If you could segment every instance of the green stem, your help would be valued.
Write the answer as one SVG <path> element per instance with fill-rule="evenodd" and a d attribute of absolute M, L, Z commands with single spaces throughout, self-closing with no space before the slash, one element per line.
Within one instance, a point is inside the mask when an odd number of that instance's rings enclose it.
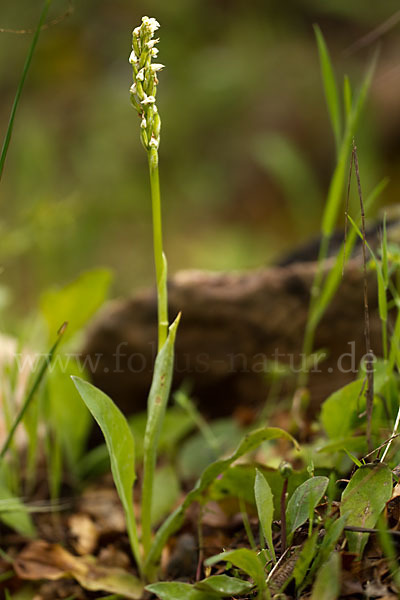
<path fill-rule="evenodd" d="M 162 347 L 167 339 L 168 331 L 168 309 L 167 286 L 167 265 L 165 256 L 163 252 L 162 230 L 161 207 L 159 178 L 158 161 L 158 150 L 151 147 L 148 151 L 148 158 L 150 179 L 152 206 L 153 228 L 153 236 L 154 256 L 157 285 L 158 311 L 158 352 Z"/>
<path fill-rule="evenodd" d="M 15 117 L 18 106 L 27 75 L 38 41 L 41 30 L 47 16 L 48 11 L 51 4 L 52 0 L 45 0 L 45 1 L 34 36 L 31 43 L 20 80 L 18 85 L 10 115 L 7 129 L 0 156 L 0 180 L 1 180 L 4 168 L 5 161 L 10 143 L 14 125 Z"/>

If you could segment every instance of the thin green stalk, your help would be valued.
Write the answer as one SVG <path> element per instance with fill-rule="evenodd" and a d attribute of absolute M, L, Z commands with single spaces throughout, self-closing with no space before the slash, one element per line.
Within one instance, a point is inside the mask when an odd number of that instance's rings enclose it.
<path fill-rule="evenodd" d="M 25 401 L 18 414 L 9 432 L 0 452 L 0 461 L 3 459 L 10 446 L 16 430 L 23 418 L 33 399 L 46 372 L 53 359 L 57 348 L 60 343 L 67 326 L 65 322 L 58 332 L 58 337 L 56 341 L 45 358 L 37 375 L 26 397 Z"/>
<path fill-rule="evenodd" d="M 167 286 L 167 268 L 165 256 L 163 252 L 162 229 L 161 204 L 159 179 L 158 160 L 158 152 L 156 148 L 150 148 L 147 153 L 148 157 L 152 205 L 153 229 L 153 237 L 154 257 L 156 273 L 158 305 L 158 350 L 159 352 L 167 339 L 168 331 L 168 309 Z"/>
<path fill-rule="evenodd" d="M 10 115 L 6 133 L 0 156 L 0 182 L 2 177 L 5 162 L 10 143 L 13 130 L 16 113 L 26 79 L 37 44 L 42 27 L 46 19 L 52 0 L 45 0 L 36 30 L 35 31 L 26 59 L 15 96 Z"/>

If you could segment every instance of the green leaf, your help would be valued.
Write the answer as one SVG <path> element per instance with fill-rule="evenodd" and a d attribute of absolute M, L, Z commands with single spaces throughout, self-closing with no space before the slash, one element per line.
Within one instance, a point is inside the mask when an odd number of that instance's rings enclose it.
<path fill-rule="evenodd" d="M 250 582 L 234 577 L 230 577 L 223 574 L 221 575 L 217 575 L 211 576 L 195 584 L 195 587 L 201 590 L 213 592 L 222 597 L 241 595 L 245 594 L 251 590 L 254 586 Z"/>
<path fill-rule="evenodd" d="M 295 530 L 306 522 L 310 515 L 318 504 L 326 491 L 329 481 L 328 477 L 316 476 L 307 480 L 297 488 L 289 500 L 286 512 L 287 525 L 288 529 L 288 535 L 292 534 Z"/>
<path fill-rule="evenodd" d="M 334 551 L 329 559 L 319 570 L 317 576 L 312 592 L 311 600 L 335 600 L 339 597 L 341 585 L 341 562 L 340 555 Z"/>
<path fill-rule="evenodd" d="M 75 470 L 82 456 L 91 427 L 92 422 L 90 413 L 85 405 L 74 391 L 73 384 L 68 376 L 83 376 L 83 371 L 78 361 L 72 358 L 68 360 L 67 366 L 56 363 L 49 372 L 47 381 L 50 413 L 49 419 L 53 425 L 55 434 L 59 436 L 64 451 L 71 469 Z"/>
<path fill-rule="evenodd" d="M 392 474 L 390 469 L 385 465 L 381 463 L 374 463 L 359 468 L 352 477 L 342 494 L 340 512 L 347 517 L 346 525 L 351 526 L 370 528 L 374 527 L 387 502 L 390 500 L 392 492 Z M 363 533 L 347 531 L 346 535 L 348 542 L 350 551 L 355 553 L 361 555 L 369 537 L 368 533 Z"/>
<path fill-rule="evenodd" d="M 11 491 L 3 484 L 0 484 L 0 520 L 11 528 L 24 536 L 33 537 L 37 534 L 35 528 L 27 508 L 19 498 L 15 497 Z"/>
<path fill-rule="evenodd" d="M 154 476 L 159 439 L 163 424 L 172 381 L 174 360 L 174 346 L 176 334 L 180 319 L 180 313 L 169 329 L 169 333 L 166 341 L 156 357 L 153 378 L 148 401 L 148 412 L 144 441 L 144 454 L 143 477 L 141 511 L 142 527 L 142 542 L 145 555 L 149 552 L 151 541 L 151 517 Z"/>
<path fill-rule="evenodd" d="M 361 112 L 365 103 L 368 91 L 370 87 L 376 63 L 376 55 L 371 63 L 363 81 L 360 92 L 355 100 L 349 117 L 347 121 L 345 133 L 343 137 L 339 153 L 336 167 L 330 184 L 321 227 L 323 236 L 329 238 L 333 231 L 336 225 L 337 218 L 342 201 L 342 192 L 347 178 L 348 166 L 348 160 L 351 144 L 357 127 Z"/>
<path fill-rule="evenodd" d="M 149 585 L 145 589 L 156 595 L 161 600 L 215 600 L 216 596 L 215 594 L 211 595 L 209 592 L 205 592 L 198 590 L 190 584 L 177 582 L 161 582 Z"/>
<path fill-rule="evenodd" d="M 323 81 L 326 101 L 334 135 L 337 149 L 339 151 L 341 141 L 342 129 L 341 109 L 340 104 L 339 95 L 329 53 L 322 33 L 320 29 L 317 25 L 314 25 L 314 29 L 316 37 Z"/>
<path fill-rule="evenodd" d="M 135 518 L 133 510 L 133 487 L 136 476 L 135 472 L 134 441 L 132 434 L 126 419 L 119 409 L 108 396 L 91 384 L 77 377 L 72 376 L 74 383 L 84 402 L 102 430 L 110 457 L 112 473 L 115 485 L 126 515 L 128 533 L 135 558 L 140 571 L 141 563 L 139 545 L 137 535 Z"/>
<path fill-rule="evenodd" d="M 71 283 L 60 289 L 46 291 L 41 298 L 40 305 L 42 313 L 47 323 L 50 334 L 55 333 L 63 322 L 68 321 L 69 326 L 65 338 L 70 337 L 82 328 L 96 312 L 105 301 L 112 278 L 110 271 L 105 269 L 94 269 L 81 275 Z"/>
<path fill-rule="evenodd" d="M 259 519 L 264 537 L 268 545 L 268 548 L 275 563 L 276 561 L 275 551 L 274 549 L 272 537 L 272 526 L 274 510 L 274 503 L 272 491 L 267 481 L 260 471 L 256 469 L 256 475 L 255 480 L 254 491 L 256 502 Z"/>
<path fill-rule="evenodd" d="M 293 572 L 293 576 L 295 580 L 297 588 L 301 585 L 305 578 L 308 569 L 317 551 L 317 547 L 318 531 L 315 531 L 312 536 L 307 539 L 297 559 Z"/>
<path fill-rule="evenodd" d="M 354 381 L 338 390 L 329 396 L 322 406 L 321 415 L 321 422 L 329 438 L 333 439 L 340 438 L 345 438 L 350 432 L 352 428 L 352 423 L 357 410 L 363 385 L 363 381 L 361 379 Z"/>
<path fill-rule="evenodd" d="M 159 523 L 171 510 L 174 505 L 176 505 L 180 492 L 180 486 L 178 477 L 175 469 L 170 465 L 166 465 L 156 470 L 154 480 L 154 491 L 152 501 L 151 519 L 153 524 Z"/>
<path fill-rule="evenodd" d="M 256 430 L 246 435 L 234 453 L 227 458 L 215 462 L 207 467 L 200 478 L 181 504 L 166 520 L 159 529 L 155 537 L 146 561 L 146 569 L 157 563 L 161 554 L 162 549 L 170 536 L 181 527 L 184 520 L 186 509 L 195 501 L 199 501 L 204 493 L 215 479 L 225 471 L 238 459 L 260 445 L 262 442 L 280 438 L 286 439 L 294 444 L 298 450 L 299 447 L 295 439 L 287 432 L 279 428 L 270 427 Z"/>
<path fill-rule="evenodd" d="M 326 532 L 321 544 L 317 555 L 311 567 L 309 575 L 307 577 L 307 581 L 311 581 L 314 573 L 329 557 L 334 550 L 336 545 L 338 542 L 346 523 L 346 516 L 342 516 L 325 525 Z"/>
<path fill-rule="evenodd" d="M 258 556 L 252 551 L 246 548 L 241 548 L 241 549 L 224 552 L 209 558 L 205 562 L 205 566 L 211 566 L 221 561 L 229 562 L 249 575 L 253 580 L 259 591 L 265 590 L 265 575 L 263 566 Z"/>

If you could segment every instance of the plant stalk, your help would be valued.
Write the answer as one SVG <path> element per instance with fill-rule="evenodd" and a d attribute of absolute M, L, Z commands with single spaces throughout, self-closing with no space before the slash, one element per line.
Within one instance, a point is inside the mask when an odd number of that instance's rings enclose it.
<path fill-rule="evenodd" d="M 150 179 L 152 207 L 153 231 L 153 240 L 154 256 L 157 286 L 158 314 L 158 353 L 167 339 L 168 331 L 168 307 L 167 284 L 167 264 L 163 249 L 161 207 L 158 161 L 158 152 L 156 148 L 150 148 L 148 151 L 148 159 Z"/>

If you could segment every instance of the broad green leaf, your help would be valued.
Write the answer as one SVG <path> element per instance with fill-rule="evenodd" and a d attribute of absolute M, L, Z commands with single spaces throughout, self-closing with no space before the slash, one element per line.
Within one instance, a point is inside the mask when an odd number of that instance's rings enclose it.
<path fill-rule="evenodd" d="M 170 536 L 181 527 L 184 520 L 186 509 L 195 501 L 199 501 L 204 493 L 215 479 L 223 473 L 238 459 L 259 446 L 262 442 L 280 438 L 286 439 L 295 445 L 298 450 L 299 447 L 295 439 L 287 432 L 279 428 L 270 427 L 256 430 L 246 435 L 234 453 L 227 458 L 215 462 L 207 467 L 200 478 L 181 504 L 166 520 L 159 529 L 155 537 L 146 561 L 146 568 L 156 564 L 158 562 L 162 549 Z"/>
<path fill-rule="evenodd" d="M 16 498 L 8 488 L 4 484 L 0 484 L 0 520 L 9 527 L 26 537 L 34 537 L 36 533 L 34 525 L 26 507 L 20 499 Z"/>
<path fill-rule="evenodd" d="M 360 400 L 363 383 L 362 379 L 358 379 L 343 387 L 332 394 L 325 401 L 322 407 L 321 414 L 321 422 L 329 438 L 333 439 L 340 438 L 344 438 L 351 432 L 352 426 Z"/>
<path fill-rule="evenodd" d="M 317 551 L 317 547 L 318 531 L 315 531 L 312 536 L 307 539 L 297 559 L 293 572 L 293 576 L 295 580 L 297 588 L 301 585 L 306 575 L 308 569 Z"/>
<path fill-rule="evenodd" d="M 135 471 L 134 440 L 126 419 L 119 409 L 108 396 L 91 384 L 77 377 L 72 376 L 74 383 L 84 402 L 102 430 L 110 457 L 112 473 L 115 485 L 126 515 L 128 533 L 135 558 L 139 568 L 141 567 L 139 544 L 137 536 L 135 518 L 133 510 L 133 487 L 136 476 Z"/>
<path fill-rule="evenodd" d="M 318 572 L 315 583 L 312 590 L 311 600 L 335 600 L 339 598 L 341 585 L 341 560 L 340 556 L 337 552 L 333 552 L 327 562 L 323 564 Z"/>
<path fill-rule="evenodd" d="M 314 29 L 316 37 L 320 61 L 326 101 L 335 139 L 337 151 L 339 150 L 341 141 L 342 129 L 341 109 L 338 91 L 330 57 L 324 38 L 320 29 L 317 25 L 314 25 Z"/>
<path fill-rule="evenodd" d="M 71 283 L 59 289 L 46 291 L 41 298 L 40 305 L 42 313 L 47 323 L 49 331 L 52 335 L 56 332 L 63 322 L 67 321 L 69 324 L 65 338 L 70 337 L 82 328 L 89 320 L 105 301 L 112 278 L 109 270 L 103 269 L 94 269 L 81 275 Z"/>
<path fill-rule="evenodd" d="M 196 588 L 206 591 L 214 592 L 222 597 L 242 595 L 250 591 L 254 586 L 249 582 L 235 577 L 231 577 L 224 575 L 217 575 L 211 576 L 195 584 Z"/>
<path fill-rule="evenodd" d="M 376 525 L 378 519 L 385 507 L 386 503 L 390 500 L 392 492 L 392 472 L 387 466 L 381 463 L 374 463 L 359 468 L 354 474 L 342 494 L 340 512 L 347 517 L 346 525 L 359 527 L 372 528 Z M 350 551 L 355 553 L 361 555 L 369 537 L 367 533 L 363 533 L 346 531 L 346 535 L 348 542 Z"/>
<path fill-rule="evenodd" d="M 291 497 L 288 503 L 286 513 L 287 526 L 288 530 L 288 535 L 292 534 L 295 530 L 306 522 L 310 514 L 318 504 L 326 491 L 329 481 L 328 477 L 316 476 L 307 480 L 297 488 Z"/>
<path fill-rule="evenodd" d="M 151 541 L 151 518 L 154 476 L 159 440 L 162 428 L 170 391 L 173 373 L 174 357 L 174 346 L 176 334 L 180 319 L 180 313 L 169 329 L 167 340 L 157 355 L 151 387 L 148 400 L 147 420 L 144 441 L 144 456 L 141 512 L 142 528 L 142 542 L 145 554 L 149 552 Z"/>
<path fill-rule="evenodd" d="M 192 585 L 186 583 L 176 582 L 160 582 L 154 584 L 148 585 L 145 589 L 156 595 L 161 600 L 212 600 L 218 597 L 214 594 L 212 595 L 208 592 L 204 592 L 197 589 Z"/>
<path fill-rule="evenodd" d="M 272 537 L 272 526 L 274 510 L 274 503 L 272 491 L 267 481 L 259 470 L 256 470 L 256 475 L 255 480 L 254 491 L 257 509 L 262 531 L 270 552 L 275 563 L 276 560 L 275 553 Z"/>
<path fill-rule="evenodd" d="M 265 590 L 265 575 L 263 566 L 259 558 L 256 553 L 246 548 L 240 548 L 240 549 L 224 552 L 209 558 L 205 562 L 205 566 L 211 566 L 221 561 L 229 562 L 249 575 L 253 580 L 259 591 Z"/>

